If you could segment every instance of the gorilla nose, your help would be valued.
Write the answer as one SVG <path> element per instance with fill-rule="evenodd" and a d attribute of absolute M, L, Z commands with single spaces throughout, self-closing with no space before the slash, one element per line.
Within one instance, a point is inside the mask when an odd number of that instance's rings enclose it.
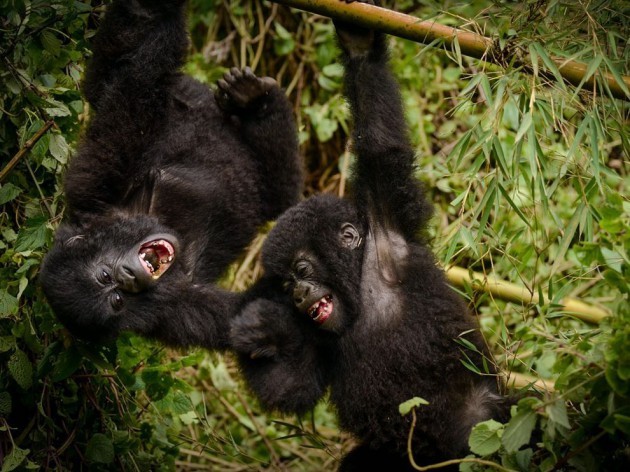
<path fill-rule="evenodd" d="M 126 266 L 122 266 L 116 273 L 116 279 L 120 289 L 126 292 L 131 293 L 136 293 L 141 292 L 143 288 L 135 275 L 134 271 L 130 268 Z"/>
<path fill-rule="evenodd" d="M 297 305 L 301 305 L 310 294 L 310 285 L 304 284 L 299 284 L 294 290 L 293 295 L 294 303 Z"/>

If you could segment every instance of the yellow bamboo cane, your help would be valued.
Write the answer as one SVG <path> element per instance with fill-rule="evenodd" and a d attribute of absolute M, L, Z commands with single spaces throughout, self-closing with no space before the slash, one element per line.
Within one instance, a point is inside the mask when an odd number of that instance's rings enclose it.
<path fill-rule="evenodd" d="M 541 301 L 537 293 L 532 293 L 524 287 L 504 281 L 492 276 L 487 276 L 481 273 L 469 271 L 463 268 L 453 266 L 446 271 L 449 281 L 454 285 L 461 288 L 467 285 L 472 285 L 501 299 L 524 304 L 539 304 Z M 558 302 L 562 307 L 564 312 L 584 321 L 595 324 L 600 323 L 609 313 L 605 310 L 595 306 L 589 305 L 581 301 L 574 298 L 566 297 Z M 543 301 L 544 304 L 549 303 L 549 300 L 545 297 Z"/>
<path fill-rule="evenodd" d="M 347 4 L 339 0 L 272 0 L 276 3 L 304 10 L 369 28 L 378 30 L 407 39 L 426 44 L 439 40 L 451 47 L 456 41 L 462 54 L 501 65 L 508 61 L 500 54 L 494 54 L 494 40 L 478 34 L 442 25 L 432 21 L 422 21 L 415 17 L 376 6 L 358 2 Z M 586 75 L 588 66 L 579 62 L 558 58 L 552 58 L 563 78 L 575 86 L 580 85 Z M 609 73 L 599 73 L 599 80 L 605 82 L 614 97 L 630 101 L 630 95 L 625 91 L 630 90 L 630 76 L 621 76 L 623 86 Z M 584 87 L 594 87 L 597 74 L 592 74 L 584 83 Z M 524 60 L 520 59 L 512 62 L 527 66 Z M 524 67 L 524 71 L 530 71 L 532 67 Z"/>

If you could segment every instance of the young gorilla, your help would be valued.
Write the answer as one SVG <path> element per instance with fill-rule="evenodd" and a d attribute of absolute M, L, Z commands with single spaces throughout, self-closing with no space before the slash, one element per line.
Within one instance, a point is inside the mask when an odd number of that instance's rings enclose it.
<path fill-rule="evenodd" d="M 119 0 L 110 5 L 94 41 L 94 56 L 85 73 L 84 92 L 95 113 L 66 175 L 67 218 L 57 231 L 55 245 L 45 259 L 40 278 L 48 300 L 61 321 L 78 336 L 90 339 L 113 337 L 122 330 L 132 330 L 177 346 L 200 345 L 211 348 L 226 347 L 228 308 L 234 297 L 207 283 L 217 279 L 254 236 L 258 226 L 296 202 L 301 192 L 301 166 L 297 150 L 297 135 L 290 105 L 273 79 L 255 77 L 250 70 L 232 69 L 220 83 L 216 98 L 207 87 L 178 72 L 186 52 L 185 0 Z"/>
<path fill-rule="evenodd" d="M 466 338 L 481 354 L 487 351 L 475 323 L 457 295 L 452 291 L 420 232 L 432 212 L 414 175 L 414 153 L 408 140 L 399 91 L 387 65 L 388 53 L 384 35 L 341 24 L 337 26 L 345 64 L 345 88 L 354 119 L 353 145 L 356 156 L 352 199 L 321 196 L 310 199 L 285 212 L 266 240 L 262 255 L 265 275 L 248 293 L 241 313 L 231 321 L 231 339 L 248 384 L 265 407 L 289 413 L 303 413 L 313 408 L 328 387 L 342 428 L 355 436 L 361 443 L 343 459 L 340 470 L 412 470 L 406 453 L 411 418 L 398 413 L 399 404 L 417 395 L 427 400 L 430 405 L 418 407 L 412 447 L 417 463 L 425 464 L 467 455 L 470 429 L 478 422 L 506 414 L 495 377 L 473 374 L 461 362 L 467 356 L 482 367 L 481 356 L 472 351 L 464 351 L 456 339 Z"/>

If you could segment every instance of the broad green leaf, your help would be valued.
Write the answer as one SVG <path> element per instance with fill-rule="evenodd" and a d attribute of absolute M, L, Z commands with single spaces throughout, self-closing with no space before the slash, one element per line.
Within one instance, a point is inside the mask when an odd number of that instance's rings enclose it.
<path fill-rule="evenodd" d="M 501 437 L 503 433 L 504 425 L 494 420 L 488 420 L 478 424 L 473 427 L 469 440 L 470 451 L 480 456 L 486 456 L 497 452 L 501 446 Z"/>
<path fill-rule="evenodd" d="M 532 411 L 521 411 L 511 418 L 505 429 L 502 439 L 502 443 L 507 452 L 515 452 L 522 446 L 529 443 L 531 435 L 536 423 L 536 413 Z"/>
<path fill-rule="evenodd" d="M 63 135 L 59 134 L 50 134 L 49 151 L 53 157 L 62 164 L 66 164 L 68 159 L 69 151 L 69 147 Z"/>
<path fill-rule="evenodd" d="M 18 235 L 15 248 L 17 252 L 24 252 L 30 250 L 40 249 L 44 247 L 51 236 L 51 231 L 47 224 L 48 222 L 47 218 L 43 217 L 30 218 L 21 229 Z"/>
<path fill-rule="evenodd" d="M 0 472 L 9 472 L 15 469 L 20 466 L 27 457 L 30 452 L 30 449 L 22 449 L 16 446 L 14 446 L 10 453 L 4 458 Z"/>
<path fill-rule="evenodd" d="M 551 420 L 560 425 L 568 429 L 570 428 L 570 425 L 565 402 L 561 397 L 554 402 L 546 406 L 545 410 Z"/>
<path fill-rule="evenodd" d="M 7 364 L 10 374 L 22 389 L 27 390 L 31 387 L 33 379 L 33 367 L 27 355 L 21 350 L 17 349 L 11 356 Z"/>
<path fill-rule="evenodd" d="M 17 298 L 10 294 L 4 289 L 0 289 L 0 319 L 8 317 L 16 314 L 19 307 Z"/>
<path fill-rule="evenodd" d="M 115 453 L 113 444 L 110 438 L 100 433 L 96 433 L 90 440 L 87 445 L 85 454 L 87 461 L 105 464 L 109 464 L 113 462 L 115 457 Z"/>
<path fill-rule="evenodd" d="M 404 402 L 399 405 L 399 410 L 400 414 L 404 416 L 410 413 L 412 409 L 422 405 L 429 405 L 429 402 L 420 397 L 413 397 L 413 398 Z"/>
<path fill-rule="evenodd" d="M 0 206 L 16 198 L 22 191 L 20 188 L 10 183 L 2 184 L 0 188 Z"/>

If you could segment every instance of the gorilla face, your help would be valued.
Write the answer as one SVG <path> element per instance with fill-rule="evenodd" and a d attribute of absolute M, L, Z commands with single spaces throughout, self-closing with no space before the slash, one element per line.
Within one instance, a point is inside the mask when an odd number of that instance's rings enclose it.
<path fill-rule="evenodd" d="M 351 302 L 354 298 L 342 287 L 333 274 L 339 274 L 344 278 L 348 278 L 348 268 L 340 273 L 326 257 L 318 258 L 309 248 L 297 251 L 287 272 L 284 276 L 283 290 L 292 296 L 294 305 L 298 312 L 312 319 L 315 324 L 325 330 L 340 333 L 350 321 L 345 309 L 346 305 L 355 306 Z M 362 240 L 359 232 L 353 224 L 344 221 L 338 231 L 335 245 L 328 250 L 335 252 L 350 252 L 360 247 Z M 322 264 L 325 260 L 328 264 Z"/>
<path fill-rule="evenodd" d="M 180 251 L 180 244 L 176 235 L 160 225 L 153 218 L 141 216 L 132 218 L 122 217 L 113 218 L 107 225 L 95 225 L 86 229 L 65 225 L 58 230 L 54 246 L 45 259 L 40 276 L 41 282 L 48 299 L 63 323 L 75 334 L 91 339 L 105 338 L 116 331 L 125 316 L 141 300 L 145 300 L 159 283 L 168 284 L 166 273 L 178 270 L 177 257 Z"/>

